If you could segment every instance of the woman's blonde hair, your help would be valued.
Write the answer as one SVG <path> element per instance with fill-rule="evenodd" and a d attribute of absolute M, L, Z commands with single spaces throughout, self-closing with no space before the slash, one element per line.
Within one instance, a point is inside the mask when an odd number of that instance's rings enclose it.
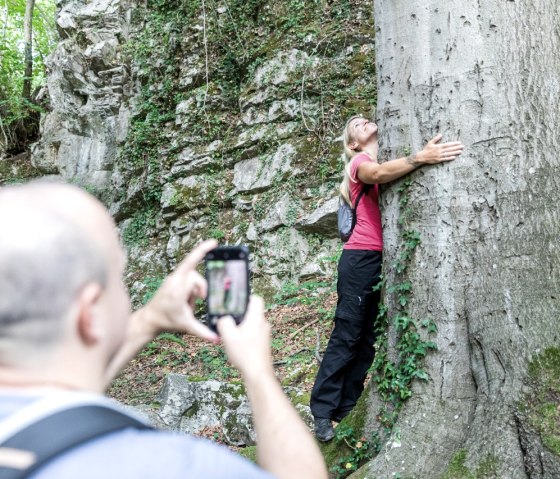
<path fill-rule="evenodd" d="M 344 165 L 343 172 L 343 179 L 340 185 L 340 192 L 345 201 L 350 205 L 352 204 L 350 197 L 350 181 L 357 182 L 350 176 L 351 159 L 360 151 L 357 149 L 351 149 L 349 145 L 354 139 L 350 133 L 350 129 L 349 128 L 352 121 L 358 118 L 363 118 L 362 115 L 354 115 L 347 121 L 343 131 L 343 147 L 344 151 L 342 156 L 342 160 Z"/>

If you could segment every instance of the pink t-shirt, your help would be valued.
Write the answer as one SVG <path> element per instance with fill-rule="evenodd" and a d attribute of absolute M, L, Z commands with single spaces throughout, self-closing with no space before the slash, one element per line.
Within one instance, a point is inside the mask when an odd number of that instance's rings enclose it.
<path fill-rule="evenodd" d="M 378 201 L 378 184 L 371 185 L 368 193 L 363 195 L 359 203 L 357 210 L 357 221 L 351 237 L 344 245 L 344 249 L 355 250 L 367 250 L 382 251 L 383 247 L 383 242 L 381 218 Z M 353 206 L 365 184 L 358 178 L 357 169 L 363 163 L 369 161 L 374 161 L 367 155 L 362 153 L 357 155 L 352 159 L 350 171 L 352 179 L 357 181 L 350 181 L 350 195 Z"/>

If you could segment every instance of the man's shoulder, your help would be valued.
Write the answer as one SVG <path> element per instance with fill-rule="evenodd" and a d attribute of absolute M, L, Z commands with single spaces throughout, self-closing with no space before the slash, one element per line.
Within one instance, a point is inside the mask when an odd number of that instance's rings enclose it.
<path fill-rule="evenodd" d="M 263 479 L 271 477 L 255 465 L 224 447 L 207 440 L 192 437 L 187 435 L 170 433 L 152 430 L 141 430 L 127 429 L 95 439 L 60 456 L 34 475 L 32 479 L 62 479 L 80 477 L 84 479 L 103 477 L 107 479 L 127 477 L 134 477 L 139 479 L 157 477 L 165 473 L 165 477 L 171 479 L 198 477 L 216 478 L 221 477 L 255 479 Z"/>

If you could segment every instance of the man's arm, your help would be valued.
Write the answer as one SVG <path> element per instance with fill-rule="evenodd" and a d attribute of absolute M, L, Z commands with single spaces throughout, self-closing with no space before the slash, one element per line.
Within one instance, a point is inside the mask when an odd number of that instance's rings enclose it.
<path fill-rule="evenodd" d="M 428 164 L 435 164 L 456 159 L 462 153 L 463 145 L 459 142 L 440 143 L 442 136 L 440 134 L 430 140 L 423 150 L 413 155 L 385 162 L 381 164 L 374 162 L 363 162 L 358 168 L 358 176 L 361 181 L 368 184 L 378 184 L 387 183 L 397 179 L 409 173 L 420 166 Z"/>
<path fill-rule="evenodd" d="M 252 408 L 257 437 L 257 457 L 259 465 L 280 479 L 305 478 L 327 478 L 328 474 L 322 455 L 312 435 L 284 393 L 273 371 L 270 347 L 270 327 L 264 317 L 264 304 L 261 298 L 253 296 L 244 320 L 238 327 L 230 317 L 220 319 L 217 326 L 229 359 L 234 366 L 239 369 L 243 377 Z"/>
<path fill-rule="evenodd" d="M 133 313 L 130 318 L 125 342 L 113 358 L 108 367 L 105 374 L 107 384 L 118 375 L 121 369 L 125 367 L 147 343 L 153 339 L 160 333 L 166 331 L 175 331 L 186 332 L 215 343 L 219 341 L 218 336 L 194 317 L 193 309 L 196 298 L 205 297 L 207 285 L 205 279 L 198 274 L 195 269 L 197 265 L 204 257 L 206 253 L 217 246 L 217 242 L 213 239 L 199 244 L 177 267 L 173 273 L 168 276 L 153 298 L 147 305 Z"/>
<path fill-rule="evenodd" d="M 245 380 L 247 391 L 252 407 L 255 426 L 258 438 L 257 451 L 260 466 L 280 479 L 304 478 L 315 479 L 327 479 L 327 473 L 322 456 L 312 436 L 284 393 L 274 374 L 270 350 L 270 327 L 264 318 L 264 306 L 261 298 L 252 298 L 245 320 L 238 327 L 231 318 L 220 319 L 218 326 L 229 359 L 241 372 Z M 144 345 L 162 331 L 169 330 L 183 331 L 214 342 L 220 341 L 218 336 L 194 318 L 193 310 L 195 298 L 206 296 L 207 283 L 195 270 L 196 264 L 203 259 L 205 254 L 216 246 L 216 241 L 207 241 L 198 246 L 165 281 L 149 304 L 132 315 L 125 343 L 115 356 L 107 369 L 106 377 L 109 382 Z"/>

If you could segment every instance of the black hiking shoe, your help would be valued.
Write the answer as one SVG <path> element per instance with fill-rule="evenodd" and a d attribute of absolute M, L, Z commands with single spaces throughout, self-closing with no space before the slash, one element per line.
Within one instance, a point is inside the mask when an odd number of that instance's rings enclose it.
<path fill-rule="evenodd" d="M 319 441 L 323 442 L 327 442 L 333 439 L 334 435 L 335 435 L 331 420 L 324 418 L 314 418 L 315 426 L 315 436 Z"/>

